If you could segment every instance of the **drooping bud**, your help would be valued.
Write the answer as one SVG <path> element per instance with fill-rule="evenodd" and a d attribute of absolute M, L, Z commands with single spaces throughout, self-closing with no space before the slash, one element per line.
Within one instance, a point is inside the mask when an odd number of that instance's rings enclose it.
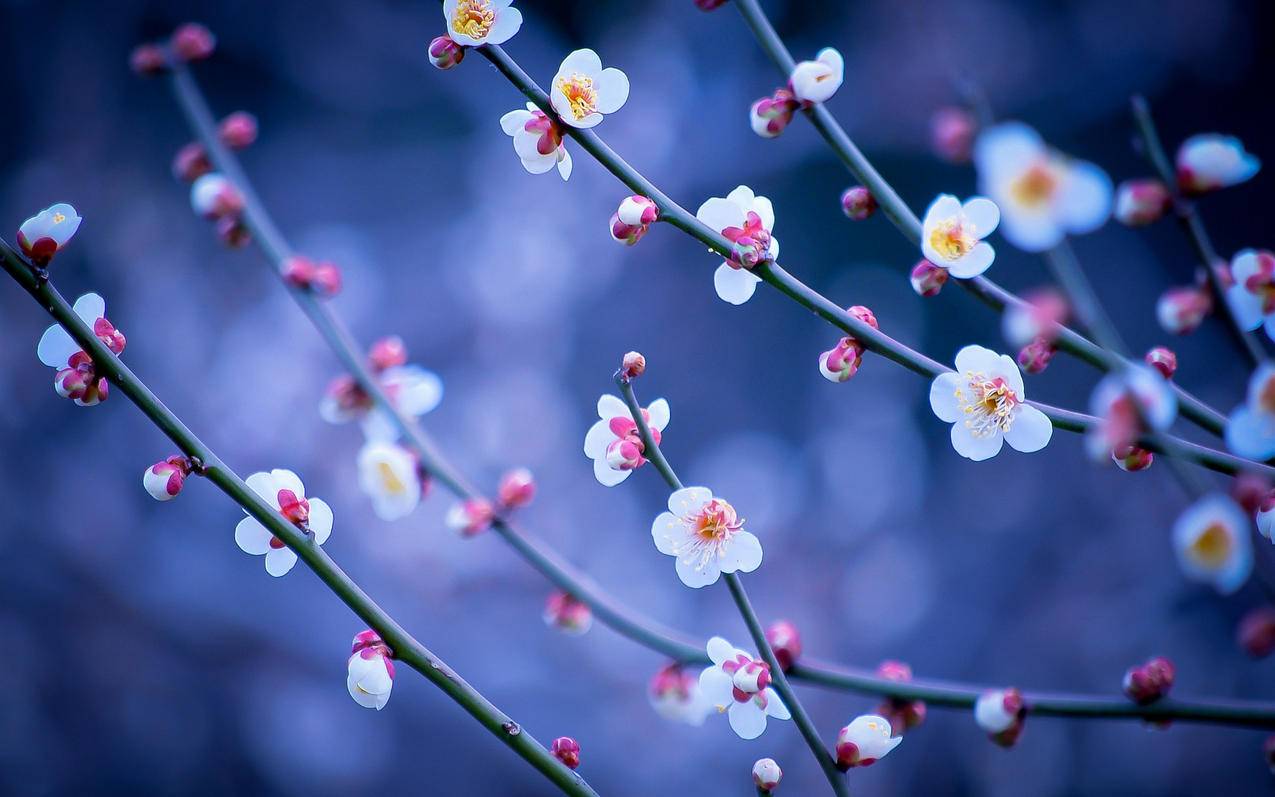
<path fill-rule="evenodd" d="M 17 241 L 22 252 L 37 266 L 45 267 L 53 258 L 73 237 L 81 223 L 81 218 L 72 206 L 66 203 L 57 203 L 23 222 L 17 233 Z"/>
<path fill-rule="evenodd" d="M 785 672 L 789 671 L 801 656 L 802 648 L 802 641 L 798 630 L 794 624 L 786 620 L 780 620 L 769 626 L 766 631 L 766 638 L 773 651 L 781 669 Z"/>
<path fill-rule="evenodd" d="M 1268 606 L 1262 606 L 1251 610 L 1243 616 L 1237 630 L 1237 642 L 1246 653 L 1256 659 L 1264 658 L 1275 651 L 1275 608 Z"/>
<path fill-rule="evenodd" d="M 876 199 L 869 189 L 861 185 L 857 185 L 846 189 L 842 194 L 840 199 L 842 208 L 845 215 L 852 220 L 859 221 L 865 220 L 873 214 L 877 207 Z"/>
<path fill-rule="evenodd" d="M 428 56 L 431 63 L 434 67 L 443 70 L 451 69 L 461 63 L 466 49 L 444 34 L 432 40 L 428 47 Z"/>
<path fill-rule="evenodd" d="M 654 201 L 642 195 L 633 195 L 624 199 L 620 204 L 616 214 L 620 221 L 627 225 L 634 226 L 647 226 L 659 219 L 659 211 Z"/>
<path fill-rule="evenodd" d="M 1172 204 L 1172 196 L 1168 188 L 1159 179 L 1145 178 L 1122 181 L 1117 188 L 1114 212 L 1115 218 L 1121 223 L 1128 226 L 1143 226 L 1151 224 L 1163 217 Z"/>
<path fill-rule="evenodd" d="M 512 509 L 527 505 L 532 501 L 536 491 L 536 486 L 533 475 L 527 468 L 517 468 L 507 472 L 502 476 L 498 488 L 498 501 L 505 509 Z"/>
<path fill-rule="evenodd" d="M 190 142 L 182 147 L 175 156 L 172 163 L 172 172 L 175 178 L 184 182 L 193 182 L 204 175 L 212 171 L 212 165 L 202 144 L 198 142 Z"/>
<path fill-rule="evenodd" d="M 368 629 L 354 636 L 351 655 L 348 660 L 347 691 L 360 706 L 381 710 L 387 704 L 392 690 L 394 674 L 393 653 L 375 631 Z"/>
<path fill-rule="evenodd" d="M 1113 448 L 1111 452 L 1111 458 L 1121 470 L 1128 472 L 1139 472 L 1147 469 L 1154 463 L 1154 454 L 1148 450 L 1133 444 L 1122 444 Z"/>
<path fill-rule="evenodd" d="M 850 768 L 869 766 L 885 756 L 902 742 L 902 736 L 892 736 L 891 724 L 883 717 L 875 715 L 864 715 L 856 718 L 849 724 L 841 729 L 838 735 L 835 748 L 837 767 L 844 771 Z"/>
<path fill-rule="evenodd" d="M 621 368 L 621 374 L 627 379 L 634 379 L 639 377 L 645 372 L 646 364 L 645 358 L 641 353 L 634 351 L 630 351 L 623 356 Z"/>
<path fill-rule="evenodd" d="M 865 350 L 861 343 L 852 337 L 847 336 L 842 338 L 834 348 L 821 353 L 818 361 L 820 374 L 830 381 L 840 383 L 847 381 L 855 375 L 862 362 L 862 355 Z"/>
<path fill-rule="evenodd" d="M 580 763 L 580 746 L 574 738 L 564 736 L 554 739 L 549 750 L 563 765 L 573 770 L 577 769 Z"/>
<path fill-rule="evenodd" d="M 168 67 L 167 61 L 163 49 L 154 43 L 145 43 L 135 47 L 130 56 L 130 67 L 134 73 L 141 76 L 150 77 L 164 73 Z"/>
<path fill-rule="evenodd" d="M 989 735 L 992 741 L 1003 747 L 1012 747 L 1021 735 L 1026 715 L 1026 707 L 1021 694 L 1016 688 L 984 692 L 977 700 L 974 709 L 976 723 Z"/>
<path fill-rule="evenodd" d="M 750 106 L 750 126 L 756 134 L 764 138 L 774 138 L 781 134 L 791 121 L 799 105 L 792 92 L 785 88 L 778 89 L 770 96 L 759 99 Z"/>
<path fill-rule="evenodd" d="M 1192 286 L 1168 289 L 1157 301 L 1156 314 L 1161 327 L 1168 333 L 1181 335 L 1194 331 L 1212 309 L 1212 301 L 1208 292 L 1197 287 Z"/>
<path fill-rule="evenodd" d="M 782 778 L 782 771 L 773 758 L 763 758 L 756 761 L 752 770 L 752 775 L 755 786 L 762 794 L 771 794 L 779 784 Z"/>
<path fill-rule="evenodd" d="M 186 23 L 175 30 L 170 40 L 170 46 L 174 54 L 183 61 L 190 62 L 206 59 L 212 55 L 215 49 L 216 38 L 207 27 L 197 23 Z"/>
<path fill-rule="evenodd" d="M 1017 355 L 1017 362 L 1024 371 L 1035 374 L 1043 372 L 1048 366 L 1057 350 L 1053 343 L 1042 338 L 1031 342 L 1022 348 Z"/>
<path fill-rule="evenodd" d="M 469 498 L 453 505 L 446 515 L 445 524 L 452 530 L 464 537 L 472 537 L 487 529 L 490 525 L 494 517 L 494 511 L 490 502 L 482 498 Z"/>
<path fill-rule="evenodd" d="M 580 635 L 586 633 L 592 625 L 592 611 L 589 605 L 564 591 L 554 591 L 547 599 L 543 615 L 545 623 L 570 635 Z"/>
<path fill-rule="evenodd" d="M 611 237 L 616 241 L 628 246 L 634 245 L 647 233 L 648 228 L 641 225 L 630 225 L 623 222 L 617 213 L 612 215 L 609 225 Z"/>
<path fill-rule="evenodd" d="M 404 341 L 398 336 L 387 336 L 374 342 L 369 350 L 369 360 L 374 370 L 381 371 L 406 364 L 407 360 L 407 353 Z"/>
<path fill-rule="evenodd" d="M 220 173 L 210 172 L 199 177 L 192 183 L 190 198 L 192 208 L 196 214 L 211 220 L 237 216 L 242 212 L 244 205 L 243 197 L 238 188 Z"/>
<path fill-rule="evenodd" d="M 218 136 L 228 148 L 240 150 L 245 149 L 256 141 L 258 134 L 258 123 L 256 117 L 246 111 L 237 111 L 224 118 L 218 126 Z"/>
<path fill-rule="evenodd" d="M 1177 368 L 1177 359 L 1175 353 L 1166 347 L 1158 346 L 1149 350 L 1144 357 L 1145 362 L 1161 373 L 1167 379 L 1172 378 Z"/>
<path fill-rule="evenodd" d="M 914 291 L 921 297 L 931 297 L 938 294 L 950 276 L 947 270 L 923 258 L 913 268 L 910 274 L 910 281 Z"/>
<path fill-rule="evenodd" d="M 967 163 L 971 158 L 974 138 L 977 131 L 977 124 L 972 114 L 963 108 L 955 107 L 945 107 L 940 109 L 932 116 L 930 129 L 932 148 L 936 155 L 949 162 L 959 164 Z"/>
<path fill-rule="evenodd" d="M 923 723 L 927 713 L 927 707 L 923 700 L 912 700 L 896 697 L 888 697 L 878 708 L 878 713 L 890 722 L 893 735 L 899 736 Z M 878 667 L 876 672 L 879 677 L 889 680 L 904 683 L 912 680 L 912 670 L 908 664 L 897 661 L 887 660 Z"/>
<path fill-rule="evenodd" d="M 143 473 L 143 485 L 147 492 L 157 501 L 168 501 L 177 496 L 183 488 L 186 476 L 191 472 L 191 463 L 186 457 L 177 455 L 170 457 L 151 466 Z"/>
<path fill-rule="evenodd" d="M 1173 685 L 1176 669 L 1168 659 L 1156 656 L 1140 666 L 1131 667 L 1125 674 L 1122 686 L 1126 695 L 1138 705 L 1148 705 L 1166 696 Z"/>

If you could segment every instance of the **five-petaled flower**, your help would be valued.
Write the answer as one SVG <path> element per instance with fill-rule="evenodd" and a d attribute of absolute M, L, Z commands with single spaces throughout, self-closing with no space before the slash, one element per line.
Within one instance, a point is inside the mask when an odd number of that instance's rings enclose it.
<path fill-rule="evenodd" d="M 975 721 L 988 735 L 991 740 L 1002 747 L 1010 747 L 1015 744 L 1022 732 L 1026 715 L 1026 704 L 1019 690 L 1014 688 L 984 692 L 976 701 L 974 709 Z"/>
<path fill-rule="evenodd" d="M 770 686 L 771 676 L 768 665 L 743 650 L 735 648 L 726 640 L 720 637 L 714 637 L 707 642 L 707 652 L 713 664 L 702 671 L 699 682 L 703 699 L 720 713 L 727 712 L 731 728 L 743 739 L 757 738 L 764 732 L 768 716 L 784 720 L 791 719 L 788 709 Z"/>
<path fill-rule="evenodd" d="M 59 250 L 66 245 L 79 228 L 82 219 L 71 205 L 66 203 L 58 203 L 42 211 L 37 215 L 26 220 L 20 227 L 17 233 L 17 241 L 22 252 L 37 266 L 46 267 Z"/>
<path fill-rule="evenodd" d="M 315 544 L 321 545 L 329 538 L 333 525 L 333 512 L 323 499 L 306 497 L 303 483 L 294 472 L 283 469 L 275 469 L 268 472 L 256 472 L 246 479 L 247 486 L 289 522 L 312 535 Z M 254 555 L 264 555 L 266 571 L 272 576 L 279 577 L 290 571 L 297 561 L 297 555 L 259 521 L 251 515 L 238 522 L 235 532 L 235 541 L 243 552 Z"/>
<path fill-rule="evenodd" d="M 522 23 L 521 11 L 512 7 L 513 0 L 444 0 L 443 10 L 450 37 L 458 44 L 475 47 L 485 44 L 499 45 L 509 40 L 519 29 Z"/>
<path fill-rule="evenodd" d="M 1230 270 L 1233 283 L 1226 290 L 1226 298 L 1238 323 L 1247 330 L 1254 330 L 1263 325 L 1268 336 L 1275 340 L 1275 254 L 1267 250 L 1246 249 L 1238 253 L 1231 262 Z"/>
<path fill-rule="evenodd" d="M 98 373 L 90 356 L 82 350 L 62 326 L 55 324 L 46 329 L 37 346 L 37 356 L 42 363 L 56 370 L 54 388 L 59 395 L 74 400 L 78 406 L 94 406 L 107 398 L 109 389 L 106 379 Z M 73 307 L 74 312 L 93 332 L 96 337 L 115 355 L 123 352 L 127 339 L 105 317 L 105 302 L 99 294 L 91 293 L 79 297 Z"/>
<path fill-rule="evenodd" d="M 1249 537 L 1249 520 L 1235 501 L 1223 493 L 1211 493 L 1196 501 L 1179 516 L 1173 528 L 1173 541 L 1180 565 L 1185 575 L 1193 581 L 1211 583 L 1220 594 L 1231 594 L 1247 581 L 1253 566 L 1253 554 Z"/>
<path fill-rule="evenodd" d="M 404 364 L 406 353 L 399 340 L 392 342 L 388 339 L 375 344 L 370 354 L 370 361 L 382 389 L 398 411 L 409 417 L 418 417 L 432 411 L 442 401 L 443 385 L 437 374 L 414 364 Z M 375 408 L 375 402 L 351 375 L 345 375 L 335 379 L 328 387 L 319 405 L 319 411 L 324 420 L 336 424 L 358 420 L 362 422 L 365 435 L 370 439 L 394 441 L 400 436 L 397 427 L 386 413 Z"/>
<path fill-rule="evenodd" d="M 952 424 L 950 440 L 957 453 L 976 462 L 997 455 L 1004 441 L 1019 452 L 1030 453 L 1044 448 L 1052 437 L 1052 424 L 1044 413 L 1026 403 L 1022 378 L 1014 358 L 972 344 L 961 349 L 955 359 L 955 372 L 941 374 L 933 381 L 930 392 L 930 406 L 939 419 Z"/>
<path fill-rule="evenodd" d="M 633 417 L 625 403 L 614 395 L 605 394 L 598 400 L 597 411 L 600 419 L 589 430 L 584 441 L 584 453 L 594 461 L 594 473 L 597 481 L 605 486 L 614 486 L 625 480 L 633 470 L 645 464 L 645 447 Z M 657 399 L 641 412 L 657 446 L 670 419 L 670 409 L 667 400 Z"/>
<path fill-rule="evenodd" d="M 1000 211 L 993 201 L 984 197 L 973 197 L 963 204 L 954 196 L 942 193 L 929 207 L 924 218 L 921 245 L 922 254 L 929 261 L 948 270 L 952 277 L 963 279 L 971 278 L 984 272 L 993 262 L 995 254 L 991 245 L 981 240 L 994 231 L 1000 221 Z"/>
<path fill-rule="evenodd" d="M 1249 381 L 1246 403 L 1235 409 L 1228 420 L 1225 431 L 1225 437 L 1228 447 L 1238 455 L 1257 460 L 1265 460 L 1275 457 L 1275 365 L 1264 363 L 1256 369 Z"/>
<path fill-rule="evenodd" d="M 380 710 L 387 704 L 393 687 L 394 669 L 391 650 L 374 630 L 365 630 L 353 638 L 352 651 L 347 663 L 347 689 L 351 697 L 361 706 Z"/>
<path fill-rule="evenodd" d="M 861 715 L 839 731 L 835 749 L 837 766 L 844 771 L 851 768 L 869 766 L 885 756 L 902 742 L 902 736 L 893 736 L 891 723 L 886 719 L 877 715 Z"/>
<path fill-rule="evenodd" d="M 396 444 L 381 440 L 369 440 L 364 444 L 357 458 L 359 488 L 371 498 L 376 515 L 383 520 L 392 521 L 405 517 L 415 510 L 424 492 L 424 482 L 416 455 Z"/>
<path fill-rule="evenodd" d="M 744 521 L 729 502 L 715 497 L 709 489 L 702 487 L 688 487 L 673 492 L 667 501 L 668 511 L 658 515 L 652 526 L 652 535 L 657 549 L 662 553 L 676 558 L 675 572 L 687 587 L 700 588 L 717 582 L 721 573 L 753 572 L 762 562 L 762 547 L 756 536 L 744 529 Z"/>
<path fill-rule="evenodd" d="M 724 198 L 713 197 L 705 201 L 696 212 L 697 219 L 715 232 L 719 232 L 733 244 L 730 258 L 716 269 L 714 283 L 718 296 L 728 303 L 739 305 L 751 298 L 760 279 L 749 270 L 762 262 L 777 260 L 779 253 L 779 242 L 771 233 L 775 219 L 772 203 L 768 198 L 756 195 L 749 187 L 740 185 Z"/>
<path fill-rule="evenodd" d="M 803 61 L 797 64 L 790 76 L 789 87 L 797 100 L 807 105 L 825 102 L 832 97 L 843 82 L 844 68 L 844 61 L 839 51 L 831 47 L 820 50 L 814 61 Z"/>
<path fill-rule="evenodd" d="M 600 123 L 605 115 L 617 112 L 627 101 L 630 87 L 628 79 L 624 72 L 614 67 L 603 69 L 599 55 L 591 49 L 581 49 L 572 52 L 563 60 L 552 82 L 550 94 L 551 104 L 563 123 L 578 128 L 591 128 Z"/>
<path fill-rule="evenodd" d="M 1260 159 L 1246 151 L 1241 141 L 1237 138 L 1214 133 L 1195 135 L 1183 142 L 1176 155 L 1176 169 L 1179 188 L 1184 194 L 1195 195 L 1207 193 L 1242 183 L 1252 178 L 1260 169 Z"/>
<path fill-rule="evenodd" d="M 1033 128 L 1018 122 L 1006 122 L 987 129 L 980 134 L 976 143 L 974 156 L 980 180 L 980 190 L 997 203 L 1002 215 L 1001 233 L 1015 246 L 1031 252 L 1043 251 L 1059 244 L 1066 234 L 1087 233 L 1101 226 L 1110 215 L 1113 196 L 1112 182 L 1104 171 L 1092 163 L 1072 159 L 1048 146 Z"/>
<path fill-rule="evenodd" d="M 564 181 L 568 180 L 572 171 L 572 160 L 563 142 L 562 131 L 557 122 L 542 111 L 533 103 L 528 102 L 526 110 L 510 111 L 500 118 L 500 124 L 503 131 L 512 138 L 513 146 L 525 170 L 532 174 L 546 173 L 556 166 L 559 174 Z"/>
<path fill-rule="evenodd" d="M 702 698 L 697 675 L 689 671 L 679 662 L 669 664 L 658 671 L 651 681 L 648 692 L 650 702 L 657 713 L 665 719 L 698 727 L 702 725 L 712 706 Z"/>

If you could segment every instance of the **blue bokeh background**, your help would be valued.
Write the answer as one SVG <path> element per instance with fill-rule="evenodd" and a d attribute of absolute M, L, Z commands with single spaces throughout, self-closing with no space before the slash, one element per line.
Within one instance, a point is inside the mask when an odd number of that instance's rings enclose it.
<path fill-rule="evenodd" d="M 576 147 L 572 181 L 524 173 L 496 121 L 522 98 L 476 55 L 449 73 L 430 68 L 423 47 L 443 26 L 434 2 L 1 2 L 0 227 L 9 230 L 52 201 L 71 201 L 86 220 L 55 269 L 67 295 L 97 290 L 129 340 L 126 361 L 237 471 L 292 467 L 337 513 L 328 551 L 410 630 L 543 741 L 568 733 L 582 742 L 584 775 L 604 794 L 748 794 L 751 762 L 772 755 L 786 770 L 784 794 L 819 794 L 826 788 L 793 726 L 776 722 L 759 741 L 741 742 L 721 720 L 696 729 L 666 724 L 648 706 L 644 689 L 662 659 L 602 627 L 569 639 L 540 621 L 547 585 L 493 535 L 462 542 L 442 528 L 449 498 L 437 493 L 404 522 L 379 522 L 354 481 L 358 430 L 324 425 L 316 403 L 339 366 L 253 250 L 224 250 L 168 173 L 170 156 L 190 137 L 163 82 L 139 81 L 126 69 L 130 47 L 193 17 L 217 31 L 220 53 L 196 71 L 219 114 L 246 108 L 260 117 L 263 137 L 243 158 L 262 196 L 298 249 L 343 264 L 348 286 L 335 305 L 363 342 L 395 332 L 447 382 L 447 397 L 425 424 L 466 474 L 491 487 L 509 465 L 532 467 L 542 487 L 525 523 L 627 604 L 691 634 L 747 639 L 725 589 L 685 590 L 648 535 L 667 491 L 651 468 L 613 490 L 598 486 L 579 447 L 621 353 L 638 348 L 649 358 L 639 394 L 672 402 L 664 449 L 684 478 L 732 499 L 766 546 L 766 561 L 747 585 L 764 618 L 796 621 L 812 654 L 864 666 L 899 657 L 924 676 L 1115 695 L 1125 667 L 1160 653 L 1178 663 L 1178 695 L 1275 698 L 1268 665 L 1248 661 L 1233 642 L 1236 619 L 1264 599 L 1256 583 L 1226 599 L 1179 576 L 1167 531 L 1188 500 L 1163 466 L 1133 476 L 1090 463 L 1077 436 L 1060 433 L 1046 451 L 975 464 L 957 458 L 927 406 L 925 381 L 877 357 L 843 386 L 821 379 L 815 360 L 839 335 L 767 288 L 739 309 L 712 294 L 713 257 L 673 229 L 657 228 L 632 250 L 611 243 L 605 223 L 626 191 Z M 363 626 L 302 567 L 277 582 L 232 542 L 240 510 L 203 482 L 162 506 L 139 489 L 141 470 L 173 449 L 121 395 L 89 411 L 57 399 L 33 348 L 48 319 L 13 285 L 0 289 L 0 640 L 0 791 L 12 794 L 550 794 L 552 788 L 423 680 L 403 670 L 386 711 L 361 710 L 344 692 L 347 640 Z M 964 76 L 980 83 L 1001 115 L 1029 121 L 1061 148 L 1102 164 L 1117 180 L 1149 172 L 1132 147 L 1128 95 L 1147 93 L 1170 143 L 1204 130 L 1235 133 L 1270 161 L 1271 6 L 1258 0 L 811 2 L 764 2 L 799 58 L 833 44 L 847 56 L 846 82 L 829 107 L 916 210 L 938 192 L 970 193 L 974 174 L 928 154 L 927 121 Z M 774 200 L 786 268 L 840 303 L 870 305 L 885 331 L 943 361 L 969 341 L 1001 348 L 998 319 L 957 288 L 923 301 L 903 276 L 918 256 L 882 217 L 852 225 L 836 201 L 851 179 L 801 118 L 774 142 L 748 130 L 747 105 L 781 83 L 731 6 L 703 15 L 689 2 L 523 2 L 526 24 L 507 50 L 542 83 L 569 49 L 589 45 L 631 76 L 632 98 L 598 133 L 686 207 L 745 183 Z M 968 713 L 937 710 L 886 762 L 849 776 L 858 795 L 1194 795 L 1266 793 L 1269 783 L 1258 731 L 1180 724 L 1162 733 L 1130 723 L 1033 718 L 1013 752 L 989 745 Z M 1192 253 L 1168 222 L 1141 232 L 1110 226 L 1075 245 L 1123 332 L 1138 351 L 1167 340 L 1154 323 L 1155 297 L 1192 277 Z M 1247 373 L 1215 320 L 1177 347 L 1181 382 L 1223 410 L 1238 403 Z M 1220 250 L 1267 245 L 1270 171 L 1203 206 Z M 1083 409 L 1096 374 L 1064 356 L 1028 384 L 1031 397 Z M 802 688 L 801 696 L 825 736 L 876 703 L 870 697 Z M 990 276 L 1019 291 L 1046 280 L 1042 262 L 1003 246 Z"/>

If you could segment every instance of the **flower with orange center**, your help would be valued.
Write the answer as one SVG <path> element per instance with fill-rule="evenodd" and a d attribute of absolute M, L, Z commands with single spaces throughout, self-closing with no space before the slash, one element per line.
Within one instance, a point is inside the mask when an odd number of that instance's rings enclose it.
<path fill-rule="evenodd" d="M 443 10 L 450 38 L 460 45 L 475 47 L 485 44 L 502 44 L 512 37 L 522 25 L 522 17 L 519 10 L 511 7 L 513 0 L 445 0 Z"/>
<path fill-rule="evenodd" d="M 762 549 L 757 537 L 743 528 L 744 523 L 732 506 L 723 499 L 715 498 L 710 490 L 701 486 L 676 490 L 668 500 L 668 511 L 660 514 L 653 524 L 652 533 L 657 549 L 662 553 L 675 557 L 678 576 L 688 587 L 699 588 L 716 582 L 722 572 L 751 572 L 761 564 Z"/>
<path fill-rule="evenodd" d="M 1011 358 L 979 346 L 966 346 L 956 355 L 956 371 L 942 374 L 933 381 L 930 394 L 931 407 L 940 420 L 951 423 L 951 442 L 958 454 L 977 462 L 998 454 L 1004 441 L 1020 452 L 1029 453 L 1042 449 L 1052 437 L 1052 424 L 1045 414 L 1025 402 L 1023 382 L 1016 362 Z"/>
<path fill-rule="evenodd" d="M 1183 512 L 1174 525 L 1173 538 L 1180 565 L 1185 575 L 1191 580 L 1210 583 L 1221 593 L 1229 594 L 1237 590 L 1249 577 L 1253 564 L 1253 555 L 1249 538 L 1249 520 L 1236 502 L 1224 493 L 1213 493 L 1203 497 Z"/>
<path fill-rule="evenodd" d="M 996 204 L 985 197 L 973 197 L 963 204 L 954 196 L 942 193 L 930 206 L 924 218 L 921 239 L 922 253 L 927 260 L 948 270 L 951 276 L 964 279 L 979 275 L 992 264 L 995 254 L 991 245 L 982 240 L 997 228 L 1001 215 Z"/>
<path fill-rule="evenodd" d="M 563 61 L 551 84 L 550 100 L 554 110 L 564 124 L 578 128 L 590 128 L 601 122 L 605 114 L 616 113 L 627 100 L 630 88 L 628 78 L 621 70 L 614 68 L 603 69 L 599 56 L 592 49 L 581 49 L 570 53 Z"/>

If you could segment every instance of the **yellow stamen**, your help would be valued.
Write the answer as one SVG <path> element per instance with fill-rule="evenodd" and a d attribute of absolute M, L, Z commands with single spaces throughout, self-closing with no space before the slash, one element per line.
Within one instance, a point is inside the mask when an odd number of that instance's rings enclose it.
<path fill-rule="evenodd" d="M 1013 181 L 1010 187 L 1010 193 L 1019 204 L 1030 207 L 1034 207 L 1044 203 L 1052 197 L 1058 185 L 1058 179 L 1055 173 L 1048 165 L 1042 163 L 1034 165 L 1024 173 Z"/>
<path fill-rule="evenodd" d="M 381 462 L 376 465 L 384 488 L 386 492 L 392 495 L 400 495 L 405 492 L 406 486 L 393 470 L 389 464 L 385 462 Z"/>
<path fill-rule="evenodd" d="M 1220 523 L 1213 523 L 1206 528 L 1191 544 L 1189 549 L 1193 558 L 1208 568 L 1217 568 L 1222 566 L 1230 556 L 1232 542 L 1225 526 Z"/>
<path fill-rule="evenodd" d="M 977 243 L 973 226 L 955 217 L 938 223 L 931 234 L 930 239 L 930 244 L 944 259 L 952 261 L 957 260 L 970 252 Z"/>
<path fill-rule="evenodd" d="M 52 218 L 54 224 L 59 224 L 66 220 L 66 216 L 60 212 L 54 214 L 53 219 Z"/>
<path fill-rule="evenodd" d="M 597 94 L 592 78 L 578 73 L 574 73 L 559 79 L 558 84 L 559 89 L 567 99 L 572 114 L 577 121 L 582 120 L 597 110 Z"/>
<path fill-rule="evenodd" d="M 489 0 L 460 0 L 453 16 L 452 25 L 454 31 L 475 39 L 483 39 L 488 33 L 495 21 L 495 13 Z"/>

